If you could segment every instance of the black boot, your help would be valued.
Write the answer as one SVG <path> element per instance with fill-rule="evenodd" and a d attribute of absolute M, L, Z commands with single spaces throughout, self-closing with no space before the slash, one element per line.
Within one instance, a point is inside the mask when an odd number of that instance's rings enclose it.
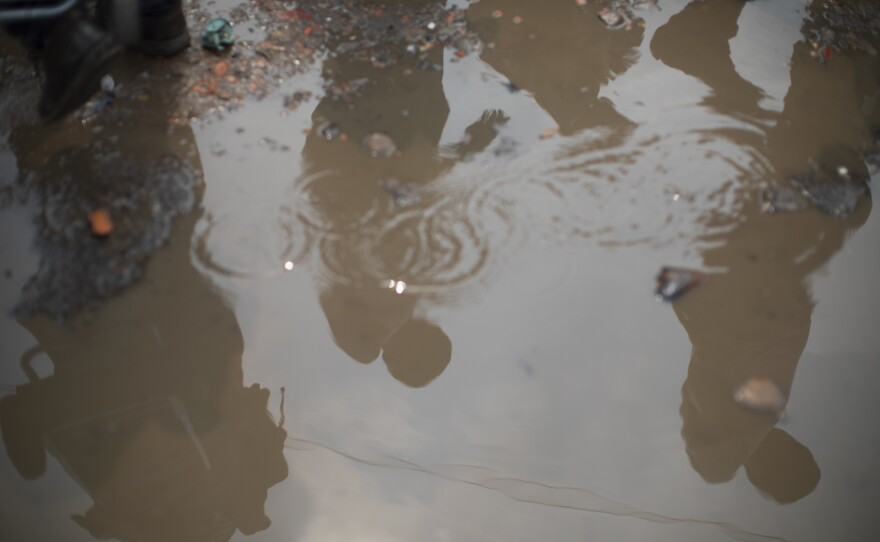
<path fill-rule="evenodd" d="M 43 120 L 49 122 L 57 120 L 86 102 L 100 87 L 100 79 L 115 56 L 120 53 L 121 48 L 112 37 L 108 35 L 77 12 L 69 12 L 54 23 L 48 34 L 42 54 L 41 64 L 45 75 L 45 80 L 38 106 L 39 114 Z"/>
<path fill-rule="evenodd" d="M 132 45 L 133 49 L 142 53 L 155 56 L 172 56 L 186 49 L 190 43 L 190 37 L 182 7 L 182 2 L 178 0 L 166 8 L 143 11 L 141 15 L 141 39 Z"/>
<path fill-rule="evenodd" d="M 190 44 L 190 40 L 181 0 L 141 0 L 140 5 L 134 7 L 140 11 L 134 15 L 138 21 L 136 35 L 133 39 L 128 35 L 129 18 L 114 11 L 122 8 L 130 9 L 129 5 L 122 2 L 137 0 L 99 0 L 97 6 L 98 21 L 109 32 L 121 32 L 118 38 L 135 51 L 154 56 L 172 56 L 182 51 Z"/>

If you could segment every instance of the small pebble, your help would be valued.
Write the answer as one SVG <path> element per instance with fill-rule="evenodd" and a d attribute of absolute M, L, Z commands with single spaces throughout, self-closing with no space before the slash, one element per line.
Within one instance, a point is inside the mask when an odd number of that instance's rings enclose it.
<path fill-rule="evenodd" d="M 379 133 L 375 133 L 367 136 L 363 139 L 362 146 L 367 153 L 374 157 L 389 157 L 394 156 L 397 151 L 397 148 L 393 140 L 387 135 Z"/>
<path fill-rule="evenodd" d="M 758 413 L 767 414 L 772 414 L 777 416 L 781 414 L 785 405 L 785 397 L 775 382 L 768 378 L 762 377 L 752 377 L 745 381 L 735 392 L 733 398 L 735 402 L 745 409 Z"/>

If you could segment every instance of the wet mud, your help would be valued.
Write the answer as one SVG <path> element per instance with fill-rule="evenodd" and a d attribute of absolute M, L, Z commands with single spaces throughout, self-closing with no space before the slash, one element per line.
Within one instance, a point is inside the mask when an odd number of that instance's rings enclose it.
<path fill-rule="evenodd" d="M 811 540 L 873 540 L 880 435 L 869 415 L 880 407 L 872 387 L 878 375 L 876 245 L 880 238 L 872 195 L 880 166 L 880 10 L 872 1 L 569 0 L 210 2 L 185 3 L 193 45 L 176 59 L 151 59 L 128 53 L 112 68 L 113 84 L 87 106 L 53 126 L 38 123 L 35 113 L 40 78 L 17 43 L 0 36 L 0 218 L 2 225 L 0 352 L 0 518 L 10 540 L 211 540 L 460 539 Z M 233 24 L 232 45 L 202 48 L 202 30 L 216 17 Z"/>

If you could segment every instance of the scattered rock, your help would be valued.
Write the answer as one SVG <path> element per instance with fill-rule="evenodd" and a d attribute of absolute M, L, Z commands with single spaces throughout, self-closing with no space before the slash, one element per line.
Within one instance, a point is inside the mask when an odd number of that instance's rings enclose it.
<path fill-rule="evenodd" d="M 866 184 L 847 179 L 834 180 L 814 175 L 802 175 L 791 178 L 791 182 L 800 190 L 802 195 L 807 199 L 818 209 L 824 213 L 839 219 L 844 219 L 855 210 L 859 200 L 868 192 Z"/>
<path fill-rule="evenodd" d="M 763 212 L 773 214 L 788 212 L 795 212 L 804 210 L 808 207 L 808 203 L 798 190 L 792 186 L 778 185 L 774 185 L 762 191 L 761 196 L 761 208 Z"/>
<path fill-rule="evenodd" d="M 330 141 L 339 138 L 341 134 L 341 129 L 336 123 L 329 121 L 325 121 L 317 128 L 317 132 L 320 137 L 328 141 Z"/>
<path fill-rule="evenodd" d="M 705 282 L 706 278 L 704 273 L 694 270 L 683 268 L 664 266 L 659 272 L 656 277 L 655 288 L 655 294 L 660 300 L 668 302 L 674 302 L 693 289 Z"/>
<path fill-rule="evenodd" d="M 379 183 L 382 188 L 391 195 L 396 205 L 403 207 L 407 207 L 417 205 L 421 200 L 421 187 L 414 183 L 405 183 L 395 179 L 384 180 Z"/>
<path fill-rule="evenodd" d="M 375 133 L 366 136 L 363 140 L 362 145 L 363 149 L 369 154 L 374 157 L 384 157 L 386 158 L 394 156 L 397 152 L 397 148 L 393 140 L 387 135 L 379 133 Z"/>

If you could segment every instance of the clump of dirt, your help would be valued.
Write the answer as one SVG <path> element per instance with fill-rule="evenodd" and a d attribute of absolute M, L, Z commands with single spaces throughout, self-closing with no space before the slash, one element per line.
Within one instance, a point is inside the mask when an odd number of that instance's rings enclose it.
<path fill-rule="evenodd" d="M 875 0 L 823 0 L 813 2 L 808 9 L 810 20 L 804 27 L 805 35 L 813 47 L 815 56 L 822 62 L 829 60 L 833 53 L 865 52 L 875 57 L 880 49 L 880 4 Z"/>
<path fill-rule="evenodd" d="M 200 179 L 181 159 L 170 155 L 149 157 L 130 154 L 95 152 L 94 148 L 84 147 L 54 156 L 46 167 L 27 175 L 30 192 L 38 199 L 35 244 L 41 258 L 38 270 L 24 286 L 20 302 L 15 309 L 16 315 L 22 317 L 45 314 L 62 321 L 97 308 L 111 296 L 140 279 L 149 255 L 168 242 L 175 217 L 193 211 Z M 89 219 L 97 209 L 112 218 L 113 230 L 97 235 Z"/>

